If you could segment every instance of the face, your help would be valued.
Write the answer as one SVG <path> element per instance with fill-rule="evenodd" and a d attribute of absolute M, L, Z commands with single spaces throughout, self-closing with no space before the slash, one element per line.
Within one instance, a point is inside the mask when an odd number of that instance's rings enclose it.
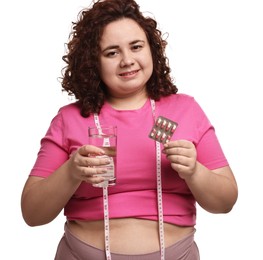
<path fill-rule="evenodd" d="M 100 75 L 103 81 L 106 85 L 110 96 L 119 98 L 127 97 L 141 93 L 146 93 L 146 83 L 149 79 L 153 70 L 153 63 L 149 43 L 143 30 L 134 20 L 125 18 L 120 20 L 109 23 L 104 29 L 100 44 L 101 51 L 100 58 Z"/>

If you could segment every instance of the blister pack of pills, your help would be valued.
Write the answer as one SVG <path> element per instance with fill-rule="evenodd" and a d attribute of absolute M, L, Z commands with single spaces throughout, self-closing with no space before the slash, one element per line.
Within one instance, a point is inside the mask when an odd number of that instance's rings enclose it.
<path fill-rule="evenodd" d="M 159 116 L 155 122 L 155 123 L 149 135 L 149 137 L 156 141 L 157 141 L 164 144 L 164 143 L 168 142 L 171 138 L 176 129 L 178 124 L 162 116 Z"/>

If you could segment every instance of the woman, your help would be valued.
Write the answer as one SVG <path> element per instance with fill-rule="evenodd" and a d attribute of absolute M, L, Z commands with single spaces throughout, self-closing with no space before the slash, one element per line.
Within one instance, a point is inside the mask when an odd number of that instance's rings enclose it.
<path fill-rule="evenodd" d="M 215 134 L 214 128 L 199 105 L 191 96 L 177 93 L 178 89 L 173 83 L 165 52 L 166 43 L 157 27 L 156 21 L 142 15 L 136 2 L 132 0 L 99 0 L 89 9 L 85 9 L 80 13 L 78 21 L 74 23 L 71 38 L 68 44 L 68 52 L 63 58 L 67 65 L 63 71 L 62 86 L 67 93 L 76 97 L 76 102 L 62 107 L 52 121 L 46 134 L 41 141 L 41 147 L 37 159 L 23 190 L 21 205 L 24 219 L 28 225 L 34 226 L 46 224 L 54 220 L 63 209 L 66 217 L 65 232 L 58 246 L 55 260 L 80 259 L 189 259 L 194 260 L 199 258 L 198 248 L 194 240 L 196 213 L 195 202 L 208 211 L 214 213 L 228 213 L 236 202 L 238 191 L 236 181 Z M 96 158 L 90 154 L 101 155 L 105 153 L 101 148 L 89 145 L 87 135 L 88 126 L 98 126 L 98 122 L 107 125 L 116 125 L 118 129 L 117 162 L 117 184 L 108 189 L 106 204 L 104 190 L 92 186 L 105 180 L 99 175 L 106 172 L 107 158 L 102 157 Z M 158 116 L 163 116 L 177 123 L 177 128 L 170 141 L 163 145 L 149 138 L 149 134 Z M 108 205 L 109 224 L 105 215 L 105 205 Z"/>

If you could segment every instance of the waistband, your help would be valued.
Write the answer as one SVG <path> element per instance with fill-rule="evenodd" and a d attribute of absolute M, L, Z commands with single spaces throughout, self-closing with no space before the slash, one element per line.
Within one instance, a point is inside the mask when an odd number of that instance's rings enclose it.
<path fill-rule="evenodd" d="M 105 251 L 92 246 L 86 243 L 79 239 L 71 233 L 66 224 L 65 225 L 65 232 L 59 247 L 68 247 L 57 251 L 68 251 L 72 255 L 71 259 L 68 253 L 67 255 L 67 259 L 57 256 L 56 258 L 57 260 L 64 259 L 62 260 L 73 259 L 79 259 L 77 260 L 86 259 L 106 259 L 105 255 Z M 194 240 L 195 230 L 188 235 L 174 244 L 170 246 L 165 249 L 165 260 L 173 260 L 177 259 L 184 260 L 199 260 L 199 254 L 198 249 Z M 160 250 L 155 252 L 139 255 L 129 255 L 123 254 L 111 253 L 112 260 L 160 260 Z"/>

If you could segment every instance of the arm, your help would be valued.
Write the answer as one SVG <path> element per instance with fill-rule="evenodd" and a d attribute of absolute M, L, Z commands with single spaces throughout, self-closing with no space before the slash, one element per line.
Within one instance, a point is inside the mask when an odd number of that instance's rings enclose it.
<path fill-rule="evenodd" d="M 212 170 L 210 170 L 196 160 L 197 156 L 195 147 L 192 142 L 181 140 L 176 141 L 172 141 L 164 145 L 164 149 L 163 151 L 166 155 L 168 160 L 171 162 L 171 166 L 187 184 L 193 195 L 200 206 L 206 210 L 213 213 L 225 213 L 230 212 L 236 201 L 238 194 L 238 188 L 233 174 L 229 166 L 224 167 Z"/>
<path fill-rule="evenodd" d="M 94 146 L 86 145 L 78 149 L 78 151 L 71 156 L 69 160 L 68 160 L 52 174 L 46 178 L 42 178 L 33 176 L 29 177 L 24 187 L 21 198 L 21 206 L 23 217 L 26 223 L 31 226 L 43 225 L 50 222 L 57 217 L 79 186 L 83 180 L 90 183 L 100 183 L 104 179 L 101 177 L 95 177 L 92 175 L 103 173 L 105 172 L 105 168 L 94 168 L 91 166 L 101 165 L 105 165 L 108 163 L 107 159 L 90 157 L 90 155 L 99 155 L 104 154 L 103 150 Z"/>

